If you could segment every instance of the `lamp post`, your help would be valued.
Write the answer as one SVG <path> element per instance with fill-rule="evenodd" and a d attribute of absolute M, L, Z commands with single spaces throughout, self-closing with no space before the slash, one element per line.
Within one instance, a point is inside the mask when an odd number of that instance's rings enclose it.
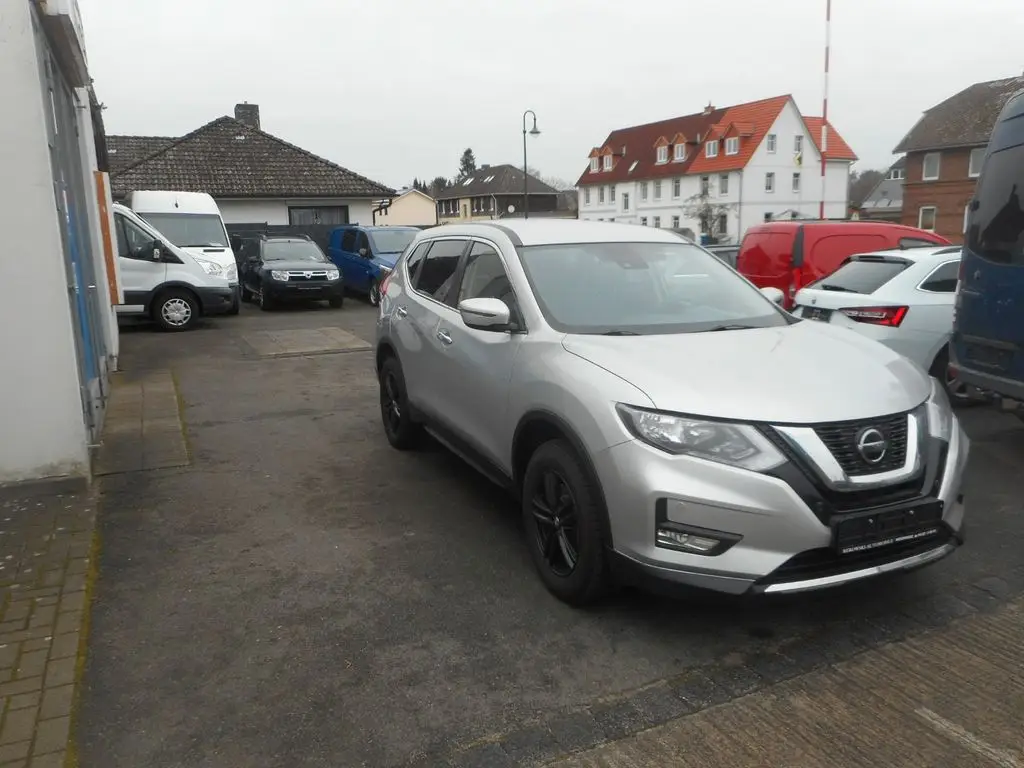
<path fill-rule="evenodd" d="M 537 117 L 533 110 L 526 110 L 523 115 L 523 147 L 524 199 L 523 203 L 524 219 L 528 217 L 528 177 L 527 150 L 527 135 L 537 136 L 541 133 L 537 126 Z M 532 116 L 532 127 L 528 132 L 527 127 L 527 115 Z"/>

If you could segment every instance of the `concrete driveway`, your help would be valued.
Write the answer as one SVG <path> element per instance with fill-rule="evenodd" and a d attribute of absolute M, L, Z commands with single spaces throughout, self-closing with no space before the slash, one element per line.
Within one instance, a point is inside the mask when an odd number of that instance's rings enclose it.
<path fill-rule="evenodd" d="M 356 298 L 339 311 L 324 308 L 261 313 L 251 306 L 189 334 L 165 335 L 144 326 L 123 331 L 122 367 L 133 373 L 170 368 L 179 389 L 192 463 L 186 467 L 109 475 L 101 480 L 101 557 L 78 733 L 82 766 L 301 766 L 495 764 L 542 761 L 601 738 L 616 738 L 678 714 L 636 704 L 657 684 L 704 684 L 726 699 L 769 683 L 781 665 L 810 665 L 933 626 L 1024 591 L 1020 542 L 1024 533 L 1024 424 L 985 408 L 962 413 L 975 447 L 966 487 L 970 515 L 968 545 L 943 563 L 905 577 L 828 593 L 755 600 L 704 596 L 675 601 L 627 591 L 596 611 L 572 610 L 551 598 L 533 573 L 510 501 L 441 448 L 403 455 L 389 448 L 380 428 L 371 353 L 363 352 L 263 359 L 246 339 L 256 332 L 338 326 L 370 342 L 375 312 Z"/>

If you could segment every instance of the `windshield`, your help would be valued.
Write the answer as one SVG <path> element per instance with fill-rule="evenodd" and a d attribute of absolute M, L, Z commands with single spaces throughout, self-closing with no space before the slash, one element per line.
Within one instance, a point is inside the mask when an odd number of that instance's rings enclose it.
<path fill-rule="evenodd" d="M 228 239 L 220 217 L 215 214 L 151 213 L 139 213 L 142 217 L 150 223 L 174 244 L 180 247 L 228 247 Z"/>
<path fill-rule="evenodd" d="M 833 273 L 809 286 L 815 289 L 866 294 L 871 294 L 908 267 L 908 262 L 901 260 L 853 260 L 846 263 Z"/>
<path fill-rule="evenodd" d="M 318 246 L 314 242 L 304 240 L 284 241 L 269 240 L 264 243 L 263 250 L 263 261 L 278 261 L 282 260 L 295 261 L 326 262 L 327 260 Z"/>
<path fill-rule="evenodd" d="M 734 328 L 782 326 L 792 322 L 754 287 L 700 247 L 681 243 L 618 243 L 568 244 L 520 247 L 519 251 L 525 272 L 547 322 L 557 330 L 568 333 L 607 334 L 652 334 L 694 332 Z"/>
<path fill-rule="evenodd" d="M 402 253 L 420 230 L 410 229 L 392 229 L 385 230 L 372 230 L 369 235 L 375 253 Z"/>

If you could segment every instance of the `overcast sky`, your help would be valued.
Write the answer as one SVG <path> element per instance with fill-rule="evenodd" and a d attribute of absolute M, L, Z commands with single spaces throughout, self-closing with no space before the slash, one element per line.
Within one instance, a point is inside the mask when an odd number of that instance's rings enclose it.
<path fill-rule="evenodd" d="M 522 113 L 534 109 L 543 135 L 530 140 L 529 163 L 547 175 L 574 181 L 586 166 L 588 152 L 613 129 L 699 111 L 708 101 L 719 107 L 791 92 L 803 114 L 821 114 L 825 0 L 736 0 L 708 3 L 651 0 L 81 0 L 89 64 L 109 134 L 181 135 L 232 111 L 236 102 L 259 103 L 264 130 L 395 188 L 418 178 L 455 175 L 462 150 L 471 146 L 479 163 L 522 162 Z M 892 150 L 923 110 L 974 82 L 1020 75 L 1024 69 L 1024 11 L 1020 0 L 833 0 L 830 120 L 861 158 L 860 168 L 888 166 Z"/>

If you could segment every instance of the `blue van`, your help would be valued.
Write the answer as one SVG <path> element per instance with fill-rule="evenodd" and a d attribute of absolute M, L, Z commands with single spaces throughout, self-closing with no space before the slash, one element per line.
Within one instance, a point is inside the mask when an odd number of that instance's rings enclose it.
<path fill-rule="evenodd" d="M 986 153 L 974 198 L 970 205 L 955 308 L 951 366 L 962 382 L 982 388 L 1006 399 L 1024 403 L 1024 91 L 1019 91 L 1006 103 L 994 128 Z"/>
<path fill-rule="evenodd" d="M 328 241 L 328 257 L 341 271 L 346 289 L 365 294 L 372 305 L 376 306 L 380 299 L 379 285 L 392 269 L 406 247 L 421 230 L 415 227 L 388 226 L 384 227 L 349 225 L 332 229 Z"/>

